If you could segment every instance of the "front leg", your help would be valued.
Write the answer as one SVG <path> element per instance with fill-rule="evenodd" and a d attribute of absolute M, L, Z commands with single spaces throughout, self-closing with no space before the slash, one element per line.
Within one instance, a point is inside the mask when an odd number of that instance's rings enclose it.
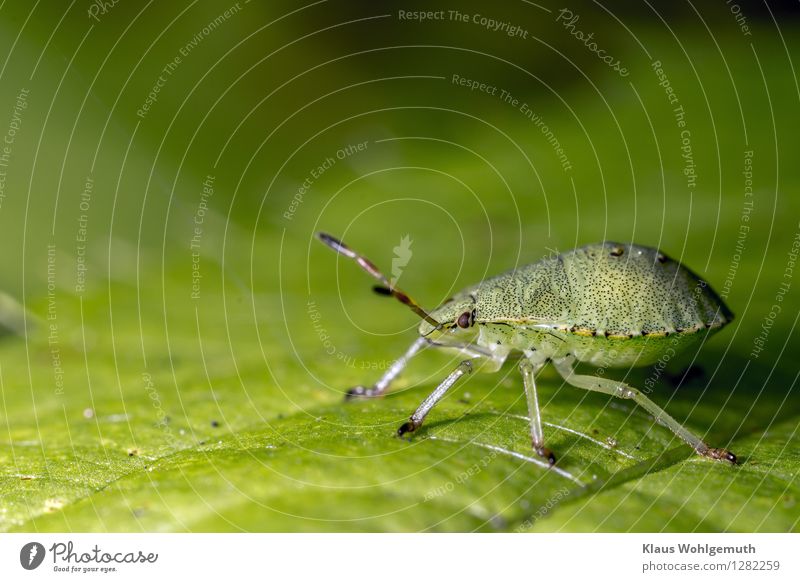
<path fill-rule="evenodd" d="M 406 366 L 411 358 L 430 344 L 425 338 L 420 337 L 415 341 L 401 357 L 397 359 L 378 381 L 373 386 L 369 388 L 360 385 L 352 388 L 346 392 L 345 399 L 348 400 L 360 397 L 377 397 L 382 395 L 389 387 L 391 383 L 402 371 Z"/>
<path fill-rule="evenodd" d="M 397 436 L 402 436 L 407 433 L 417 430 L 422 424 L 425 418 L 433 407 L 438 403 L 456 382 L 460 377 L 467 373 L 471 373 L 473 368 L 473 364 L 472 360 L 463 360 L 456 368 L 444 381 L 440 383 L 437 387 L 421 404 L 411 416 L 408 422 L 404 423 L 397 431 Z"/>

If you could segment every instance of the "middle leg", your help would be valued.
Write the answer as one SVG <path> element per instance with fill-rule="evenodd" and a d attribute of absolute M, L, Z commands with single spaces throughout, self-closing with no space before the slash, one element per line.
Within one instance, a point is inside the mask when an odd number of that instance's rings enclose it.
<path fill-rule="evenodd" d="M 552 451 L 544 446 L 544 440 L 542 423 L 535 378 L 536 373 L 542 368 L 543 364 L 539 363 L 534 364 L 526 357 L 520 360 L 519 366 L 523 379 L 527 403 L 531 426 L 531 440 L 534 451 L 540 456 L 548 460 L 551 465 L 555 463 L 556 459 Z"/>

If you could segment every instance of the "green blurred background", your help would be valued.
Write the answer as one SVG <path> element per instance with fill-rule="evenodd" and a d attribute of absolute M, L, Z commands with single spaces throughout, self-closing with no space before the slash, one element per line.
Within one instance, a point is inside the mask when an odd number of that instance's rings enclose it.
<path fill-rule="evenodd" d="M 798 24 L 795 11 L 770 2 L 641 4 L 480 2 L 135 2 L 3 2 L 0 9 L 0 130 L 5 136 L 0 202 L 2 319 L 8 333 L 0 345 L 0 529 L 15 531 L 634 531 L 785 531 L 798 529 L 797 281 L 792 263 L 800 229 L 798 105 Z M 427 429 L 408 442 L 392 438 L 393 430 L 454 365 L 452 356 L 421 355 L 385 400 L 343 405 L 342 394 L 351 385 L 371 382 L 414 338 L 415 316 L 394 303 L 372 295 L 368 277 L 312 240 L 317 229 L 341 236 L 389 272 L 404 237 L 411 241 L 400 284 L 431 308 L 462 287 L 554 251 L 604 239 L 658 246 L 708 279 L 738 316 L 731 327 L 662 374 L 654 400 L 718 446 L 729 446 L 745 461 L 737 469 L 698 459 L 640 411 L 566 387 L 549 371 L 542 376 L 546 432 L 571 480 L 531 463 L 521 383 L 512 364 L 495 376 L 474 375 L 432 414 Z M 613 372 L 640 386 L 651 370 Z M 594 48 L 620 62 L 624 76 L 599 59 Z M 703 372 L 682 378 L 681 370 L 691 363 Z M 438 19 L 417 19 L 418 10 L 434 11 Z M 472 91 L 460 78 L 486 85 Z"/>

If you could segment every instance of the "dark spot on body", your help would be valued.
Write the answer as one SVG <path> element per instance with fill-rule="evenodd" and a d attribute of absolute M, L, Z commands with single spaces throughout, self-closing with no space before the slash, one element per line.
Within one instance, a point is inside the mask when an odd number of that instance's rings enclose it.
<path fill-rule="evenodd" d="M 622 256 L 624 251 L 623 247 L 619 246 L 616 246 L 611 249 L 609 255 L 613 257 L 618 257 Z"/>
<path fill-rule="evenodd" d="M 664 263 L 667 261 L 667 256 L 662 253 L 659 252 L 656 256 L 656 258 L 658 262 L 663 264 Z"/>

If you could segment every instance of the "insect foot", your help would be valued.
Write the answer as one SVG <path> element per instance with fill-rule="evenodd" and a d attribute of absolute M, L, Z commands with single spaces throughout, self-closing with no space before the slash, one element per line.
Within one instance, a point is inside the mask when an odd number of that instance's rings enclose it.
<path fill-rule="evenodd" d="M 398 428 L 397 432 L 397 436 L 401 437 L 408 433 L 414 432 L 420 425 L 411 420 L 405 423 Z"/>
<path fill-rule="evenodd" d="M 541 446 L 534 446 L 535 452 L 540 456 L 544 458 L 548 461 L 550 465 L 554 465 L 556 463 L 556 459 L 554 453 L 549 449 L 545 447 Z"/>
<path fill-rule="evenodd" d="M 345 394 L 345 401 L 350 401 L 362 397 L 368 398 L 376 395 L 373 388 L 368 388 L 362 385 L 358 385 L 348 390 Z"/>
<path fill-rule="evenodd" d="M 703 452 L 697 451 L 701 454 L 707 457 L 717 460 L 722 460 L 727 461 L 734 465 L 738 464 L 737 463 L 737 458 L 735 454 L 725 449 L 721 448 L 709 448 Z"/>

